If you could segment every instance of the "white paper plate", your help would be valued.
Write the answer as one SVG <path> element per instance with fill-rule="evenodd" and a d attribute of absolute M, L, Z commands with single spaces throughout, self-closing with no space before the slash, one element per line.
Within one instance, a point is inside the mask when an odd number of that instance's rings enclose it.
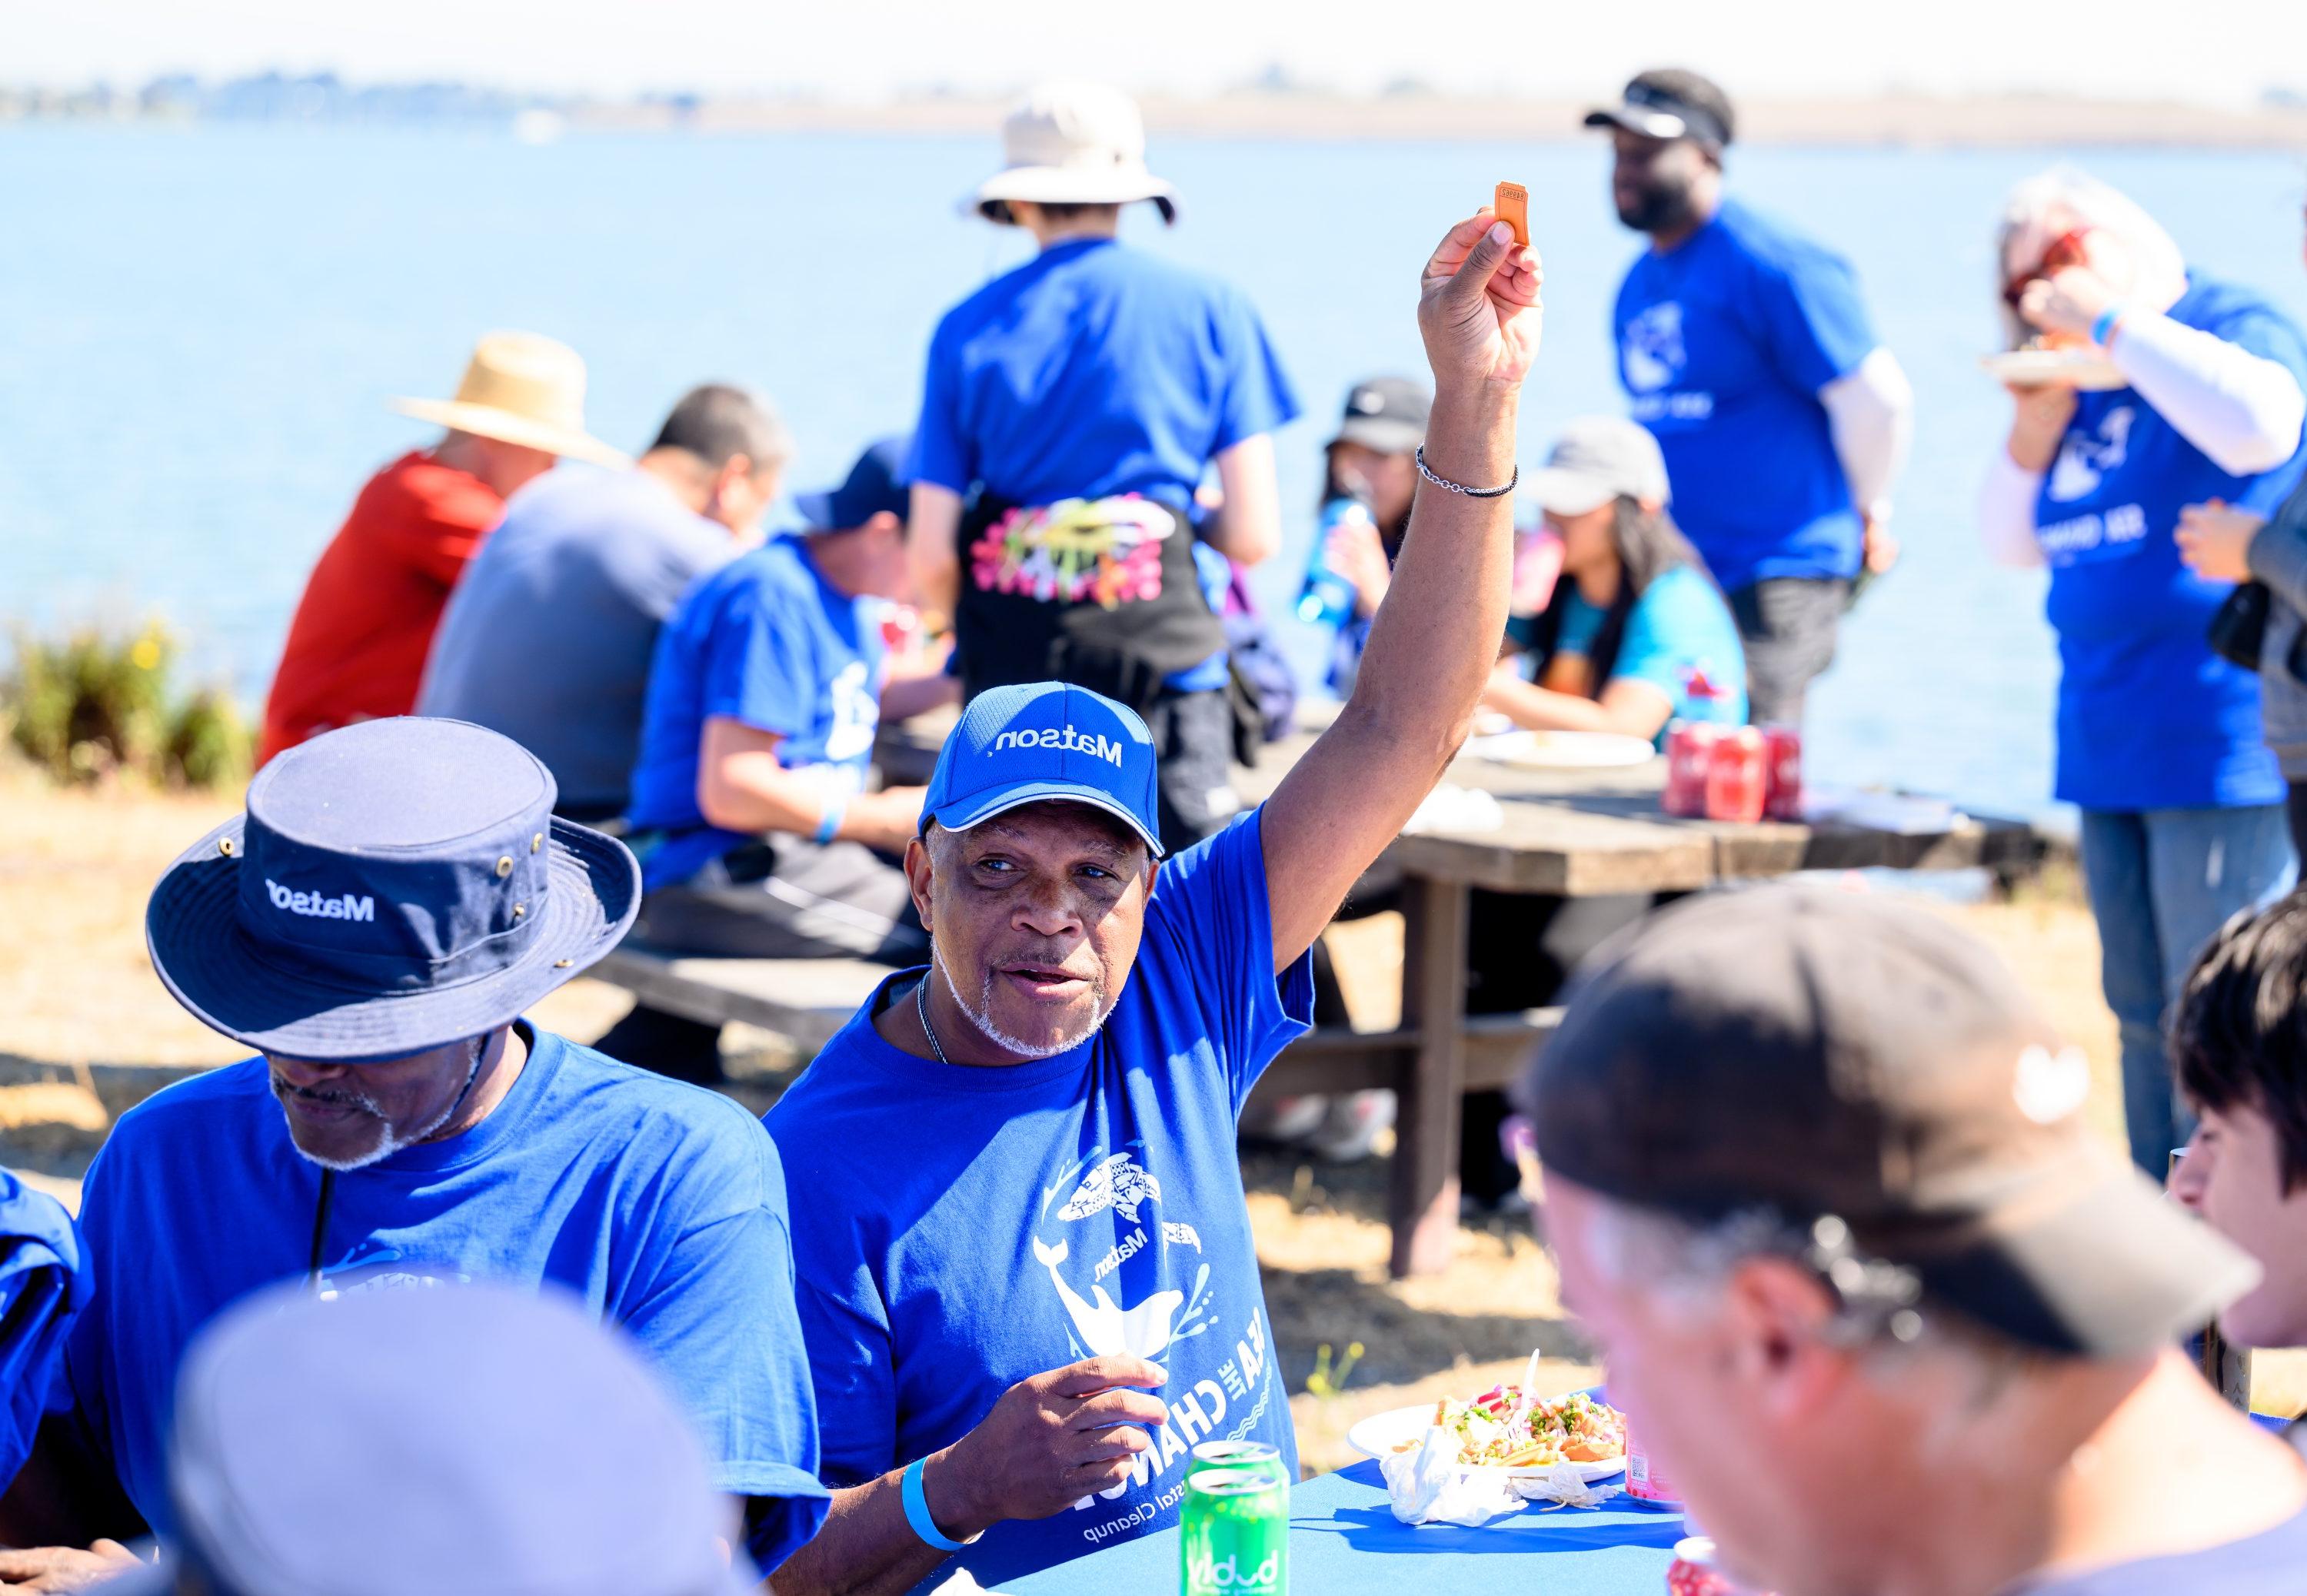
<path fill-rule="evenodd" d="M 1622 767 L 1643 764 L 1656 756 L 1657 750 L 1651 742 L 1633 737 L 1604 732 L 1518 730 L 1469 741 L 1470 749 L 1479 756 L 1495 763 L 1529 769 L 1582 769 Z"/>
<path fill-rule="evenodd" d="M 2113 390 L 2129 386 L 2129 380 L 2103 353 L 2095 348 L 2021 349 L 1982 357 L 1981 365 L 1998 380 L 2020 386 L 2061 385 L 2082 390 Z"/>
<path fill-rule="evenodd" d="M 1350 1429 L 1347 1442 L 1368 1457 L 1384 1458 L 1406 1443 L 1421 1440 L 1432 1421 L 1434 1408 L 1431 1403 L 1398 1408 L 1367 1417 Z M 1623 1473 L 1626 1461 L 1622 1457 L 1567 1464 L 1586 1481 L 1592 1482 Z M 1537 1477 L 1559 1465 L 1533 1465 L 1528 1468 L 1484 1470 L 1513 1477 Z"/>

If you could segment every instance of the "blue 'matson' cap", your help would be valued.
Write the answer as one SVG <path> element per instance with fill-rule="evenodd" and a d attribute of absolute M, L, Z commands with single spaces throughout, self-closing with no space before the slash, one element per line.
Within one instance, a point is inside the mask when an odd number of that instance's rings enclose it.
<path fill-rule="evenodd" d="M 1156 754 L 1145 722 L 1131 710 L 1086 688 L 1056 681 L 992 687 L 972 701 L 940 751 L 921 815 L 924 830 L 932 819 L 949 831 L 964 831 L 1013 807 L 1051 800 L 1078 802 L 1106 811 L 1128 823 L 1160 858 Z"/>

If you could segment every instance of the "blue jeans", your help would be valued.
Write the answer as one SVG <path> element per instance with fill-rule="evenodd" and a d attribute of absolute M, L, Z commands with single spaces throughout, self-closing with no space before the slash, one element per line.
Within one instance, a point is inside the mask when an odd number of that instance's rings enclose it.
<path fill-rule="evenodd" d="M 2196 955 L 2232 914 L 2268 901 L 2289 890 L 2297 874 L 2284 808 L 2266 807 L 2081 813 L 2081 856 L 2086 885 L 2102 944 L 2102 982 L 2105 1001 L 2118 1020 L 2126 1130 L 2133 1161 L 2160 1182 L 2166 1172 L 2169 1152 L 2191 1134 L 2192 1118 L 2176 1095 L 2164 1046 L 2163 1021 Z"/>

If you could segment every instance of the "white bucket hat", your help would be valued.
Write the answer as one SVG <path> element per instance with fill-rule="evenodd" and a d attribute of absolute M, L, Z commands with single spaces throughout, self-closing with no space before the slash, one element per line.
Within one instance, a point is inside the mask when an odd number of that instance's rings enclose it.
<path fill-rule="evenodd" d="M 1174 222 L 1177 209 L 1175 189 L 1145 168 L 1144 124 L 1135 101 L 1111 86 L 1081 81 L 1058 81 L 1037 85 L 1009 112 L 1001 130 L 1005 168 L 979 186 L 964 206 L 998 222 L 1010 222 L 1007 201 L 1062 204 L 1119 204 L 1149 200 L 1159 208 L 1165 222 Z"/>

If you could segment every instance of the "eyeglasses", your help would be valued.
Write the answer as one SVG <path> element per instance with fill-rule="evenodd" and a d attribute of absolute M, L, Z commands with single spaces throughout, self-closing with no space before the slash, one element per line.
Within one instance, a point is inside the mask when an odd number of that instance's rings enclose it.
<path fill-rule="evenodd" d="M 2014 312 L 2018 310 L 2026 288 L 2033 282 L 2061 270 L 2085 263 L 2084 242 L 2096 228 L 2086 226 L 2073 228 L 2059 235 L 2046 247 L 2034 268 L 2011 277 L 2003 291 L 2004 303 Z"/>

